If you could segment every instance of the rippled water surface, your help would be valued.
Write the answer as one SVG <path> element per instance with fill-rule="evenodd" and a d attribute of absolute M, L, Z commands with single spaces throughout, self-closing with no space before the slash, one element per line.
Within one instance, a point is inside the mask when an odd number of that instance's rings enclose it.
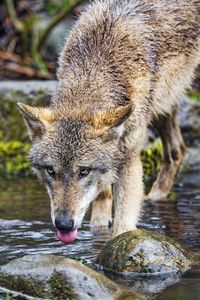
<path fill-rule="evenodd" d="M 26 255 L 40 253 L 57 254 L 83 260 L 86 264 L 91 265 L 94 261 L 97 254 L 110 236 L 110 232 L 103 232 L 96 234 L 90 232 L 89 222 L 85 221 L 82 228 L 79 232 L 78 238 L 72 245 L 64 245 L 56 239 L 55 232 L 50 219 L 50 211 L 49 200 L 43 188 L 33 179 L 21 179 L 17 181 L 1 181 L 0 186 L 0 265 L 4 264 L 12 259 Z M 146 200 L 140 224 L 140 226 L 147 229 L 163 232 L 177 240 L 195 252 L 200 256 L 200 167 L 195 170 L 183 174 L 177 183 L 169 199 L 153 203 Z M 113 279 L 127 286 L 136 288 L 137 290 L 146 294 L 152 299 L 177 300 L 200 300 L 200 267 L 197 266 L 183 275 L 182 278 L 173 277 L 157 278 L 152 278 L 149 280 L 142 279 L 138 281 L 114 277 Z"/>

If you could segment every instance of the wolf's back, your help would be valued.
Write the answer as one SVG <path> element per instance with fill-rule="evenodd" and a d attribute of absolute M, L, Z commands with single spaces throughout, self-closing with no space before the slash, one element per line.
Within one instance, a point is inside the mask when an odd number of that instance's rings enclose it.
<path fill-rule="evenodd" d="M 91 4 L 84 14 L 80 17 L 70 35 L 60 56 L 59 62 L 58 77 L 60 81 L 59 89 L 61 94 L 60 99 L 64 98 L 68 99 L 68 103 L 73 102 L 73 105 L 91 105 L 99 107 L 98 99 L 101 99 L 101 104 L 109 107 L 114 105 L 121 104 L 120 99 L 124 99 L 125 91 L 128 82 L 136 78 L 144 77 L 148 72 L 152 73 L 151 77 L 158 73 L 161 66 L 173 59 L 181 55 L 185 57 L 197 57 L 200 52 L 200 0 L 151 0 L 98 0 Z M 190 63 L 195 65 L 196 61 Z M 188 69 L 188 74 L 192 71 Z"/>

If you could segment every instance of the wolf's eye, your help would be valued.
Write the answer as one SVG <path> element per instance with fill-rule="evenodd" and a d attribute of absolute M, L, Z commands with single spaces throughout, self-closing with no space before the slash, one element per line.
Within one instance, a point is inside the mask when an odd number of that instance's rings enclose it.
<path fill-rule="evenodd" d="M 83 168 L 80 168 L 79 172 L 79 176 L 82 177 L 86 177 L 90 172 L 90 168 L 85 167 L 81 167 Z"/>
<path fill-rule="evenodd" d="M 55 172 L 53 168 L 51 167 L 47 167 L 47 169 L 46 169 L 48 174 L 52 177 L 55 177 Z"/>

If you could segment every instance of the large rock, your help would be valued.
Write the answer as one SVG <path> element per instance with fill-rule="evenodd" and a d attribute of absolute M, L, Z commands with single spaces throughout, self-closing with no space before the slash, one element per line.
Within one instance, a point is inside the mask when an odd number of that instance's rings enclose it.
<path fill-rule="evenodd" d="M 52 255 L 29 255 L 12 261 L 6 265 L 1 267 L 0 272 L 0 286 L 11 291 L 19 292 L 23 294 L 20 299 L 26 299 L 27 296 L 37 297 L 45 299 L 74 300 L 76 299 L 85 300 L 93 299 L 100 300 L 104 299 L 109 300 L 109 299 L 124 300 L 129 299 L 134 300 L 144 299 L 143 297 L 135 293 L 129 289 L 125 290 L 111 280 L 91 269 L 76 261 Z"/>
<path fill-rule="evenodd" d="M 168 273 L 184 272 L 190 268 L 195 262 L 195 258 L 193 254 L 181 247 L 178 243 L 162 234 L 143 230 L 136 230 L 123 233 L 107 243 L 100 253 L 97 259 L 97 263 L 105 269 L 114 272 L 118 272 L 126 274 L 131 273 L 142 275 L 160 275 Z"/>

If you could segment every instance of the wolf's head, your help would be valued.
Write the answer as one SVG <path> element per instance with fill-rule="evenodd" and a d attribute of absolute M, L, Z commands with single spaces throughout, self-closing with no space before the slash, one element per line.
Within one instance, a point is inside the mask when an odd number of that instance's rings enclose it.
<path fill-rule="evenodd" d="M 107 110 L 90 113 L 73 108 L 63 111 L 50 107 L 45 108 L 39 107 L 32 107 L 18 102 L 18 106 L 24 117 L 32 144 L 30 155 L 33 170 L 36 174 L 44 183 L 51 199 L 51 210 L 52 220 L 57 230 L 57 234 L 59 239 L 66 243 L 73 241 L 76 237 L 77 230 L 81 225 L 84 215 L 90 204 L 106 186 L 110 186 L 115 181 L 122 158 L 118 142 L 123 130 L 123 124 L 132 111 L 132 107 L 130 104 Z"/>

